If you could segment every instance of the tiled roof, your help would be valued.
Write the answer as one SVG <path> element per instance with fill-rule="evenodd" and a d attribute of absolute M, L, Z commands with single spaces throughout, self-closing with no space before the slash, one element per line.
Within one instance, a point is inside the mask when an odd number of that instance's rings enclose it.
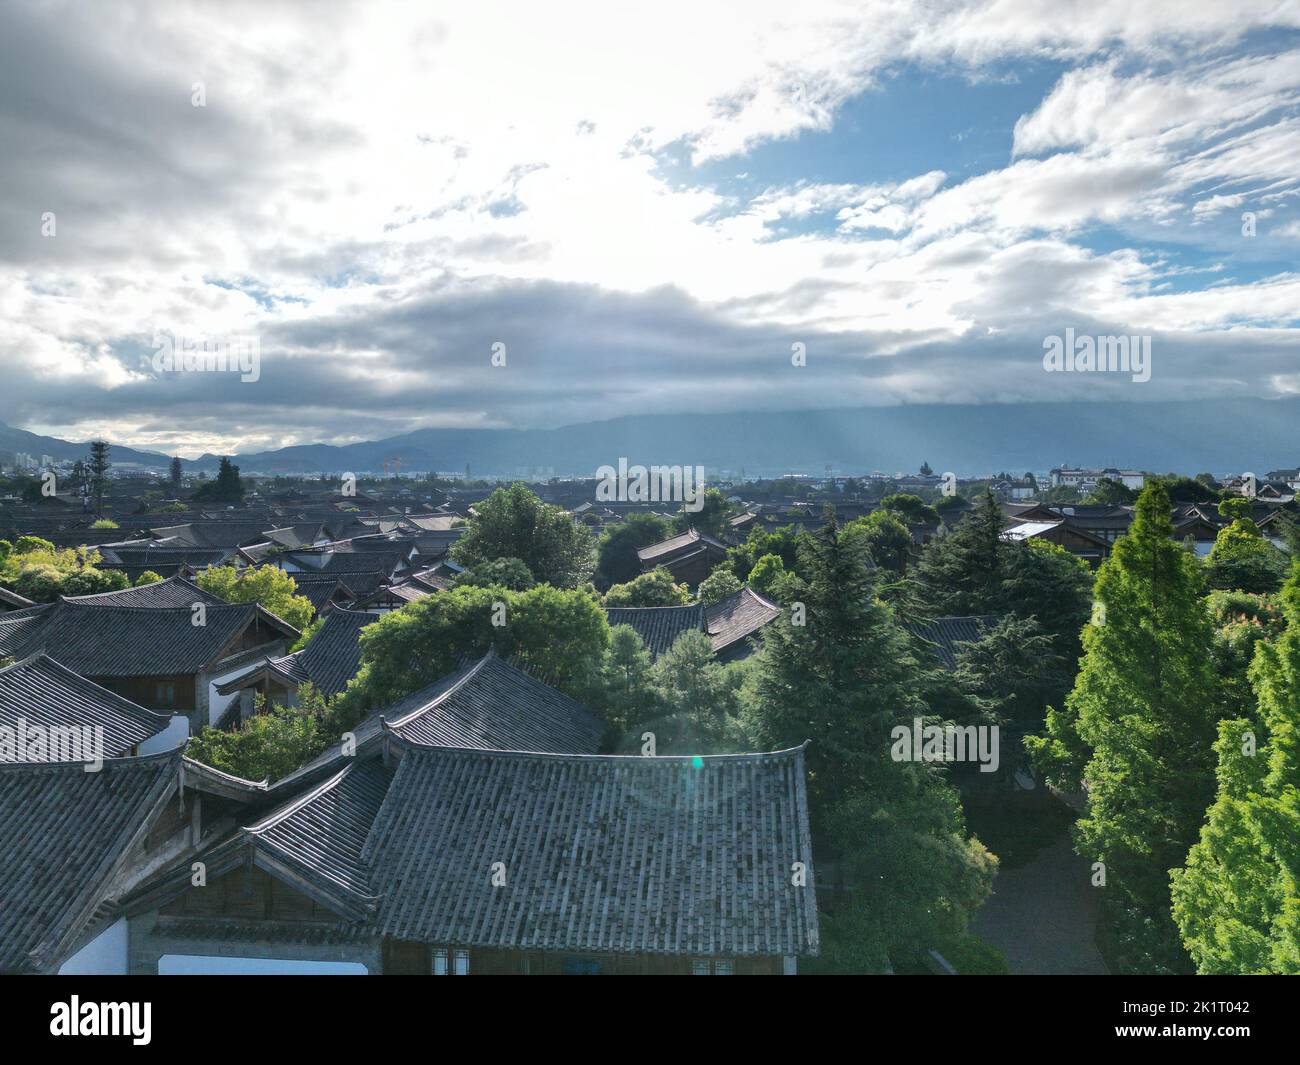
<path fill-rule="evenodd" d="M 42 650 L 83 676 L 159 676 L 197 673 L 219 658 L 222 651 L 258 618 L 287 635 L 296 637 L 298 631 L 255 604 L 207 604 L 203 625 L 193 624 L 195 616 L 190 607 L 150 608 L 90 605 L 62 600 L 20 641 L 19 650 L 24 657 Z"/>
<path fill-rule="evenodd" d="M 465 746 L 583 753 L 597 751 L 604 727 L 587 708 L 490 652 L 481 659 L 393 705 L 369 715 L 353 729 L 356 756 L 376 750 L 387 726 L 408 737 L 443 737 L 443 741 Z M 272 785 L 272 792 L 290 793 L 307 780 L 315 779 L 352 759 L 338 743 Z"/>
<path fill-rule="evenodd" d="M 247 839 L 271 852 L 305 878 L 316 882 L 328 893 L 339 893 L 358 910 L 373 909 L 374 900 L 368 889 L 368 873 L 362 861 L 362 849 L 388 789 L 391 774 L 378 758 L 354 762 L 307 794 L 293 800 L 242 832 Z"/>
<path fill-rule="evenodd" d="M 708 623 L 702 604 L 690 603 L 685 606 L 614 606 L 605 608 L 605 615 L 609 620 L 610 625 L 631 625 L 644 642 L 650 653 L 657 658 L 671 647 L 684 632 L 709 632 Z"/>
<path fill-rule="evenodd" d="M 180 752 L 109 761 L 97 772 L 86 772 L 82 764 L 0 764 L 0 901 L 0 971 L 29 971 L 55 965 L 97 908 L 118 869 L 177 780 L 181 758 Z"/>
<path fill-rule="evenodd" d="M 957 657 L 962 644 L 978 641 L 987 631 L 998 623 L 999 619 L 995 614 L 981 616 L 945 617 L 930 619 L 918 619 L 907 622 L 904 626 L 912 635 L 931 648 L 938 659 L 947 669 L 956 669 Z"/>
<path fill-rule="evenodd" d="M 342 691 L 359 670 L 360 662 L 359 634 L 362 629 L 378 620 L 375 614 L 339 608 L 327 615 L 320 629 L 313 635 L 304 648 L 292 654 L 269 660 L 219 688 L 223 694 L 244 683 L 245 678 L 266 668 L 294 687 L 309 682 L 327 696 Z"/>
<path fill-rule="evenodd" d="M 691 528 L 685 532 L 637 550 L 637 555 L 643 564 L 649 564 L 689 550 L 697 550 L 697 545 L 710 547 L 725 553 L 726 547 L 714 538 Z"/>
<path fill-rule="evenodd" d="M 747 586 L 706 609 L 707 623 L 715 654 L 721 653 L 754 634 L 777 617 L 781 611 L 780 607 L 763 598 Z"/>
<path fill-rule="evenodd" d="M 467 669 L 443 679 L 395 704 L 381 715 L 393 731 L 417 743 L 492 749 L 584 753 L 598 750 L 604 727 L 590 709 L 490 652 Z"/>
<path fill-rule="evenodd" d="M 402 758 L 362 855 L 370 868 L 369 888 L 381 897 L 376 923 L 382 934 L 406 940 L 491 948 L 733 956 L 817 954 L 818 932 L 802 748 L 770 754 L 699 757 L 576 756 L 480 751 L 401 744 Z M 806 863 L 807 886 L 792 884 L 794 862 Z M 506 881 L 493 887 L 495 862 Z"/>
<path fill-rule="evenodd" d="M 54 608 L 54 604 L 39 604 L 34 606 L 15 610 L 0 614 L 0 657 L 16 657 L 20 649 L 27 645 L 36 631 L 43 623 L 45 618 Z"/>
<path fill-rule="evenodd" d="M 10 608 L 21 608 L 33 606 L 34 602 L 4 587 L 0 587 L 0 604 Z"/>
<path fill-rule="evenodd" d="M 225 603 L 220 597 L 205 591 L 193 582 L 179 577 L 173 577 L 151 584 L 103 593 L 65 597 L 66 602 L 85 605 L 160 608 L 190 608 L 194 603 L 219 604 Z"/>
<path fill-rule="evenodd" d="M 178 525 L 152 528 L 151 532 L 159 539 L 174 538 L 178 543 L 189 547 L 231 549 L 263 540 L 267 524 L 262 520 L 218 521 L 199 521 Z"/>
<path fill-rule="evenodd" d="M 27 724 L 53 728 L 71 726 L 103 727 L 104 757 L 119 757 L 127 754 L 140 743 L 165 729 L 170 721 L 169 715 L 154 713 L 90 681 L 43 654 L 14 663 L 0 672 L 0 725 L 16 729 L 20 718 Z M 50 751 L 42 761 L 58 759 L 58 752 Z"/>

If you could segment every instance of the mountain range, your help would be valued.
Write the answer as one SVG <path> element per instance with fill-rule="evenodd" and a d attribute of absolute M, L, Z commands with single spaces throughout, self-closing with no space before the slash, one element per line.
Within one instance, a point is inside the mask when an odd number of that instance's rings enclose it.
<path fill-rule="evenodd" d="M 918 405 L 821 411 L 638 415 L 548 429 L 424 429 L 379 440 L 338 445 L 318 443 L 231 456 L 243 473 L 307 475 L 377 472 L 400 456 L 403 471 L 462 471 L 468 466 L 474 476 L 519 476 L 534 473 L 592 475 L 600 465 L 617 466 L 620 456 L 632 464 L 695 465 L 760 477 L 795 472 L 821 474 L 828 465 L 842 474 L 913 471 L 923 463 L 962 476 L 1041 471 L 1057 465 L 1111 466 L 1162 472 L 1262 472 L 1300 464 L 1300 397 L 1273 400 L 1225 400 L 1131 403 L 1045 403 L 994 405 Z M 0 424 L 0 449 L 70 459 L 85 456 L 89 445 L 34 434 Z M 165 469 L 170 457 L 114 444 L 113 461 Z M 220 456 L 207 454 L 184 463 L 187 472 L 215 471 Z"/>

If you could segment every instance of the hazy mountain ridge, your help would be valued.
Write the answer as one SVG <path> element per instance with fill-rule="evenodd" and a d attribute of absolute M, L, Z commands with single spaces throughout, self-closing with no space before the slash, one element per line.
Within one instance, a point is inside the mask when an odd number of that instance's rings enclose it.
<path fill-rule="evenodd" d="M 1267 401 L 1237 400 L 1119 404 L 919 405 L 828 411 L 639 415 L 549 429 L 430 429 L 348 445 L 310 444 L 232 456 L 245 473 L 308 474 L 381 471 L 385 462 L 400 456 L 403 470 L 471 471 L 475 476 L 516 475 L 522 471 L 553 469 L 556 474 L 593 474 L 597 467 L 625 457 L 633 464 L 688 464 L 768 476 L 790 471 L 821 473 L 828 464 L 841 473 L 913 471 L 924 461 L 962 476 L 1044 469 L 1063 463 L 1168 471 L 1255 472 L 1300 464 L 1300 398 Z M 0 426 L 0 447 L 63 458 L 81 457 L 89 447 Z M 114 458 L 166 467 L 168 456 L 114 446 Z M 219 456 L 207 454 L 184 464 L 187 471 L 216 470 Z"/>

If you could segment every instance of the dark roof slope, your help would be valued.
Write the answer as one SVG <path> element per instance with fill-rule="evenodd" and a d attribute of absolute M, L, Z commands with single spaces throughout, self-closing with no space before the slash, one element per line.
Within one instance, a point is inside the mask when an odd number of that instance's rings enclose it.
<path fill-rule="evenodd" d="M 34 634 L 54 608 L 53 604 L 39 604 L 34 606 L 15 610 L 0 614 L 0 657 L 16 657 L 21 649 L 32 639 Z"/>
<path fill-rule="evenodd" d="M 148 608 L 90 605 L 62 600 L 19 646 L 24 657 L 42 650 L 82 676 L 154 676 L 197 673 L 221 656 L 221 652 L 258 618 L 289 636 L 296 636 L 298 631 L 256 604 L 214 604 L 205 606 L 205 624 L 196 626 L 191 608 Z"/>
<path fill-rule="evenodd" d="M 780 607 L 759 595 L 747 586 L 738 592 L 721 600 L 706 609 L 707 623 L 715 654 L 723 653 L 737 643 L 746 639 L 776 618 L 781 612 Z"/>
<path fill-rule="evenodd" d="M 4 587 L 0 587 L 0 603 L 9 608 L 25 608 L 35 605 L 33 601 L 26 598 Z"/>
<path fill-rule="evenodd" d="M 915 637 L 931 647 L 938 660 L 948 669 L 955 669 L 962 644 L 978 641 L 987 631 L 998 623 L 999 619 L 995 614 L 982 616 L 946 617 L 931 619 L 914 619 L 903 626 Z"/>
<path fill-rule="evenodd" d="M 376 614 L 339 608 L 327 615 L 323 624 L 303 649 L 288 655 L 266 660 L 220 686 L 218 690 L 224 695 L 244 686 L 264 670 L 293 687 L 309 682 L 326 695 L 332 695 L 343 690 L 360 668 L 359 634 L 362 629 L 378 620 Z"/>
<path fill-rule="evenodd" d="M 200 588 L 197 584 L 180 577 L 171 577 L 155 583 L 103 593 L 65 597 L 66 602 L 85 605 L 161 608 L 191 607 L 196 601 L 208 604 L 224 604 L 221 598 Z"/>
<path fill-rule="evenodd" d="M 687 552 L 693 552 L 701 547 L 706 547 L 726 555 L 726 546 L 707 534 L 691 528 L 686 531 L 664 540 L 637 550 L 638 557 L 645 568 L 652 568 L 654 564 Z"/>
<path fill-rule="evenodd" d="M 339 893 L 357 910 L 372 909 L 374 900 L 368 886 L 368 872 L 362 860 L 362 851 L 373 822 L 383 802 L 392 776 L 379 759 L 369 759 L 352 763 L 318 787 L 286 804 L 259 822 L 242 830 L 247 839 L 266 849 L 304 878 L 314 881 L 328 894 Z"/>
<path fill-rule="evenodd" d="M 61 960 L 70 943 L 97 908 L 118 869 L 178 779 L 181 756 L 180 752 L 107 761 L 99 772 L 85 772 L 83 764 L 0 764 L 0 940 L 0 971 L 40 970 Z"/>
<path fill-rule="evenodd" d="M 599 747 L 604 725 L 590 710 L 568 696 L 490 652 L 473 665 L 411 695 L 383 713 L 384 719 L 397 734 L 419 743 L 462 747 L 569 753 L 595 752 Z"/>
<path fill-rule="evenodd" d="M 26 724 L 52 728 L 75 726 L 101 727 L 103 731 L 104 756 L 112 758 L 123 756 L 140 743 L 165 729 L 170 719 L 168 715 L 154 713 L 88 680 L 42 653 L 0 670 L 0 725 L 17 729 L 20 717 Z M 57 751 L 48 751 L 43 761 L 59 760 Z"/>
<path fill-rule="evenodd" d="M 625 624 L 636 630 L 652 654 L 657 657 L 667 651 L 684 632 L 693 631 L 708 632 L 705 609 L 699 602 L 683 606 L 661 607 L 618 607 L 606 608 L 608 622 L 611 626 Z"/>
<path fill-rule="evenodd" d="M 380 933 L 407 940 L 494 948 L 736 956 L 817 954 L 818 934 L 802 748 L 770 754 L 689 758 L 526 754 L 402 745 L 402 758 L 363 855 L 371 867 L 370 886 L 381 898 L 377 921 Z M 806 862 L 808 886 L 793 886 L 792 865 Z M 493 865 L 504 864 L 505 886 L 492 887 Z"/>

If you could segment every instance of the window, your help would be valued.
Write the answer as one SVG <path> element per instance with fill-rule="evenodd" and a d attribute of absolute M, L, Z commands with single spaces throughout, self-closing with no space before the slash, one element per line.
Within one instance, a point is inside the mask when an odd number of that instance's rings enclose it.
<path fill-rule="evenodd" d="M 692 963 L 692 975 L 734 975 L 734 962 L 730 959 L 694 959 Z"/>
<path fill-rule="evenodd" d="M 446 948 L 434 948 L 433 953 L 433 975 L 469 975 L 469 954 L 467 950 L 458 949 L 450 951 Z"/>

